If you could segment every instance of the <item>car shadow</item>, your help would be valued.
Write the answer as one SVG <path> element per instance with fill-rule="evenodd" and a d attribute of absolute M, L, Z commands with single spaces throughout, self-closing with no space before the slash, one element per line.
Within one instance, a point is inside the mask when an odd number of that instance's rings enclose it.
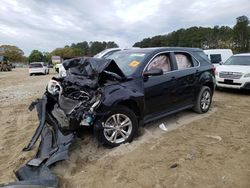
<path fill-rule="evenodd" d="M 221 89 L 216 89 L 217 92 L 223 93 L 227 93 L 241 95 L 250 95 L 250 90 L 242 89 L 238 89 L 224 88 L 219 88 Z"/>

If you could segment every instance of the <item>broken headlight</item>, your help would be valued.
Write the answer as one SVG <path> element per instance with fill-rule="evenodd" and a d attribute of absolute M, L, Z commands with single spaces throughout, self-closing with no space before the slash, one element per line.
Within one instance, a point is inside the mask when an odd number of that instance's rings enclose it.
<path fill-rule="evenodd" d="M 60 91 L 62 91 L 62 89 L 59 83 L 60 82 L 58 82 L 54 80 L 50 80 L 47 86 L 47 89 L 50 94 L 54 95 L 59 94 Z"/>

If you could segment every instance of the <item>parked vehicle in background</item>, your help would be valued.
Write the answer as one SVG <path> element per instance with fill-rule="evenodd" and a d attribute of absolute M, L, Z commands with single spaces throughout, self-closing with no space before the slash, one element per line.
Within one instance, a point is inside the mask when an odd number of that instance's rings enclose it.
<path fill-rule="evenodd" d="M 8 61 L 8 58 L 4 56 L 0 56 L 0 71 L 11 71 L 12 69 L 12 63 L 11 65 Z"/>
<path fill-rule="evenodd" d="M 29 66 L 29 75 L 31 76 L 37 74 L 45 74 L 43 75 L 49 74 L 49 69 L 47 65 L 43 62 L 32 62 L 34 63 L 30 63 Z"/>
<path fill-rule="evenodd" d="M 137 47 L 133 47 L 131 48 L 112 48 L 106 49 L 100 52 L 94 56 L 92 57 L 96 58 L 100 58 L 107 59 L 116 52 L 118 52 L 124 50 L 139 49 L 141 48 Z"/>
<path fill-rule="evenodd" d="M 227 59 L 233 55 L 233 53 L 231 49 L 211 49 L 207 50 L 204 50 L 204 53 L 207 54 L 208 58 L 215 67 L 219 65 L 221 63 L 227 62 L 226 61 Z"/>
<path fill-rule="evenodd" d="M 106 49 L 93 56 L 95 58 L 104 58 L 105 59 L 109 56 L 116 52 L 123 50 L 124 49 L 118 48 L 108 48 L 110 49 Z"/>
<path fill-rule="evenodd" d="M 52 56 L 51 59 L 53 66 L 54 64 L 55 71 L 59 73 L 59 67 L 63 60 L 62 59 L 60 56 Z"/>
<path fill-rule="evenodd" d="M 222 87 L 226 88 L 243 89 L 250 89 L 250 53 L 247 53 L 243 54 L 237 54 L 232 56 L 223 64 L 216 67 L 216 84 L 218 88 Z"/>
<path fill-rule="evenodd" d="M 61 63 L 58 63 L 54 65 L 55 70 L 58 74 L 59 72 L 59 70 L 62 65 Z"/>
<path fill-rule="evenodd" d="M 110 49 L 106 49 L 100 52 L 94 56 L 93 57 L 95 58 L 108 59 L 109 57 L 110 56 L 116 52 L 118 52 L 124 49 L 120 48 L 108 48 Z M 65 77 L 66 75 L 66 71 L 63 65 L 62 64 L 58 64 L 56 65 L 58 69 L 59 77 Z"/>
<path fill-rule="evenodd" d="M 59 77 L 65 77 L 66 75 L 66 71 L 63 65 L 61 64 L 60 63 L 59 70 Z"/>

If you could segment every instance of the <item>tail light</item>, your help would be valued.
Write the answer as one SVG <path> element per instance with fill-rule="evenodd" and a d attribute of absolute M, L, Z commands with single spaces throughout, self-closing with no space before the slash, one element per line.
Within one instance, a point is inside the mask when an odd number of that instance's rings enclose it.
<path fill-rule="evenodd" d="M 215 66 L 213 64 L 212 66 L 212 70 L 215 76 L 218 76 L 218 71 L 217 71 Z"/>
<path fill-rule="evenodd" d="M 212 63 L 212 70 L 215 75 L 216 73 L 216 68 Z"/>

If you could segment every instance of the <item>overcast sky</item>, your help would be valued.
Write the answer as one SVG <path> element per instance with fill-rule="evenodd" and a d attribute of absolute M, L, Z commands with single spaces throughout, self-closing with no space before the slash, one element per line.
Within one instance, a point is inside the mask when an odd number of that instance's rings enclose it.
<path fill-rule="evenodd" d="M 181 0 L 86 0 L 1 0 L 0 11 L 0 44 L 7 44 L 16 45 L 20 48 L 28 55 L 34 48 L 43 51 L 50 51 L 58 47 L 62 47 L 68 44 L 84 41 L 114 41 L 121 47 L 130 47 L 136 42 L 146 37 L 167 33 L 182 28 L 186 28 L 192 26 L 205 26 L 224 25 L 233 26 L 236 22 L 235 18 L 242 15 L 250 16 L 250 0 L 192 0 L 194 1 Z"/>

